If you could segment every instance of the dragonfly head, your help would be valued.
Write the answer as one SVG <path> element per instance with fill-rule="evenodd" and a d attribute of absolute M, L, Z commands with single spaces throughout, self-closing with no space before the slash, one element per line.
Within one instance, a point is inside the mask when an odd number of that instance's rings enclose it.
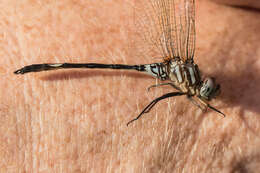
<path fill-rule="evenodd" d="M 199 94 L 201 95 L 199 96 L 209 101 L 213 98 L 214 98 L 220 94 L 220 85 L 216 83 L 214 78 L 206 78 L 203 82 L 200 88 Z"/>

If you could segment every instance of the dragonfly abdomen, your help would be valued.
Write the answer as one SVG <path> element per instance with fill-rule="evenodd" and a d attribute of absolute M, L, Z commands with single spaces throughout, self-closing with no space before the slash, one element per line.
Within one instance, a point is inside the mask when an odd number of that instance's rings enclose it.
<path fill-rule="evenodd" d="M 169 79 L 166 66 L 164 63 L 155 63 L 151 64 L 148 64 L 144 65 L 145 67 L 146 74 L 147 72 L 148 74 L 153 76 L 161 80 L 165 80 Z"/>

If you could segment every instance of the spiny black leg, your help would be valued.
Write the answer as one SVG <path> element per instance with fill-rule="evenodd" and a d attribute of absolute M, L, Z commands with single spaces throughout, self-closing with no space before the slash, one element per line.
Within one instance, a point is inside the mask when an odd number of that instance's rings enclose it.
<path fill-rule="evenodd" d="M 171 97 L 177 96 L 186 95 L 186 93 L 178 92 L 170 92 L 172 93 L 168 93 L 162 96 L 155 99 L 143 109 L 143 110 L 138 116 L 127 123 L 127 126 L 134 121 L 138 120 L 142 115 L 142 114 L 147 113 L 152 109 L 155 104 L 161 100 Z"/>
<path fill-rule="evenodd" d="M 204 107 L 203 109 L 199 104 L 200 103 L 196 103 L 198 102 L 192 98 L 192 96 L 187 95 L 187 97 L 194 105 L 198 107 L 204 112 L 206 111 Z"/>
<path fill-rule="evenodd" d="M 179 88 L 172 83 L 159 83 L 161 84 L 152 85 L 146 89 L 148 90 L 149 92 L 151 88 L 160 86 L 165 85 L 169 85 L 176 89 L 177 90 L 181 90 Z"/>
<path fill-rule="evenodd" d="M 202 108 L 199 104 L 199 103 L 196 102 L 191 96 L 187 95 L 187 97 L 194 105 L 198 107 L 204 112 L 208 111 L 207 110 Z M 209 104 L 207 104 L 205 105 L 216 112 L 218 112 L 218 113 L 223 115 L 224 118 L 226 115 L 217 109 L 213 107 Z"/>
<path fill-rule="evenodd" d="M 217 109 L 208 104 L 207 106 L 211 109 L 217 112 L 218 112 L 218 113 L 223 115 L 224 118 L 226 115 Z"/>

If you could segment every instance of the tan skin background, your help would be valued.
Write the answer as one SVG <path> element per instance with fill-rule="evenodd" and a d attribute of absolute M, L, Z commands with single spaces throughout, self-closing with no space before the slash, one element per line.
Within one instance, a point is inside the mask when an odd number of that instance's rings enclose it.
<path fill-rule="evenodd" d="M 204 74 L 215 76 L 222 87 L 221 97 L 210 103 L 225 113 L 227 117 L 223 118 L 213 111 L 203 113 L 184 97 L 167 99 L 157 104 L 150 113 L 146 114 L 127 128 L 126 123 L 137 115 L 153 99 L 167 92 L 174 91 L 169 87 L 154 88 L 150 93 L 146 91 L 148 86 L 155 84 L 156 80 L 147 76 L 135 72 L 95 70 L 70 70 L 36 73 L 20 76 L 14 76 L 13 71 L 25 65 L 48 62 L 90 62 L 139 64 L 160 61 L 160 59 L 131 57 L 131 48 L 129 48 L 129 24 L 132 19 L 132 10 L 127 3 L 115 0 L 87 1 L 23 1 L 7 0 L 1 2 L 0 23 L 1 27 L 0 44 L 0 143 L 0 172 L 165 172 L 258 172 L 260 161 L 260 76 L 260 15 L 259 11 L 226 6 L 203 0 L 197 2 L 196 21 L 197 29 L 196 62 Z"/>

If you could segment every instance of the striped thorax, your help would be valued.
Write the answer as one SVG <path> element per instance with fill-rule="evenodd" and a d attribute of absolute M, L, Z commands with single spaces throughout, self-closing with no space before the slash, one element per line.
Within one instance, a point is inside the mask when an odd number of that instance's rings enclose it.
<path fill-rule="evenodd" d="M 198 93 L 198 87 L 201 81 L 200 76 L 199 70 L 197 65 L 193 63 L 185 63 L 180 60 L 181 61 L 172 61 L 167 65 L 168 69 L 168 74 L 169 78 L 178 89 L 185 93 L 186 93 L 191 96 L 196 95 L 194 94 Z"/>

